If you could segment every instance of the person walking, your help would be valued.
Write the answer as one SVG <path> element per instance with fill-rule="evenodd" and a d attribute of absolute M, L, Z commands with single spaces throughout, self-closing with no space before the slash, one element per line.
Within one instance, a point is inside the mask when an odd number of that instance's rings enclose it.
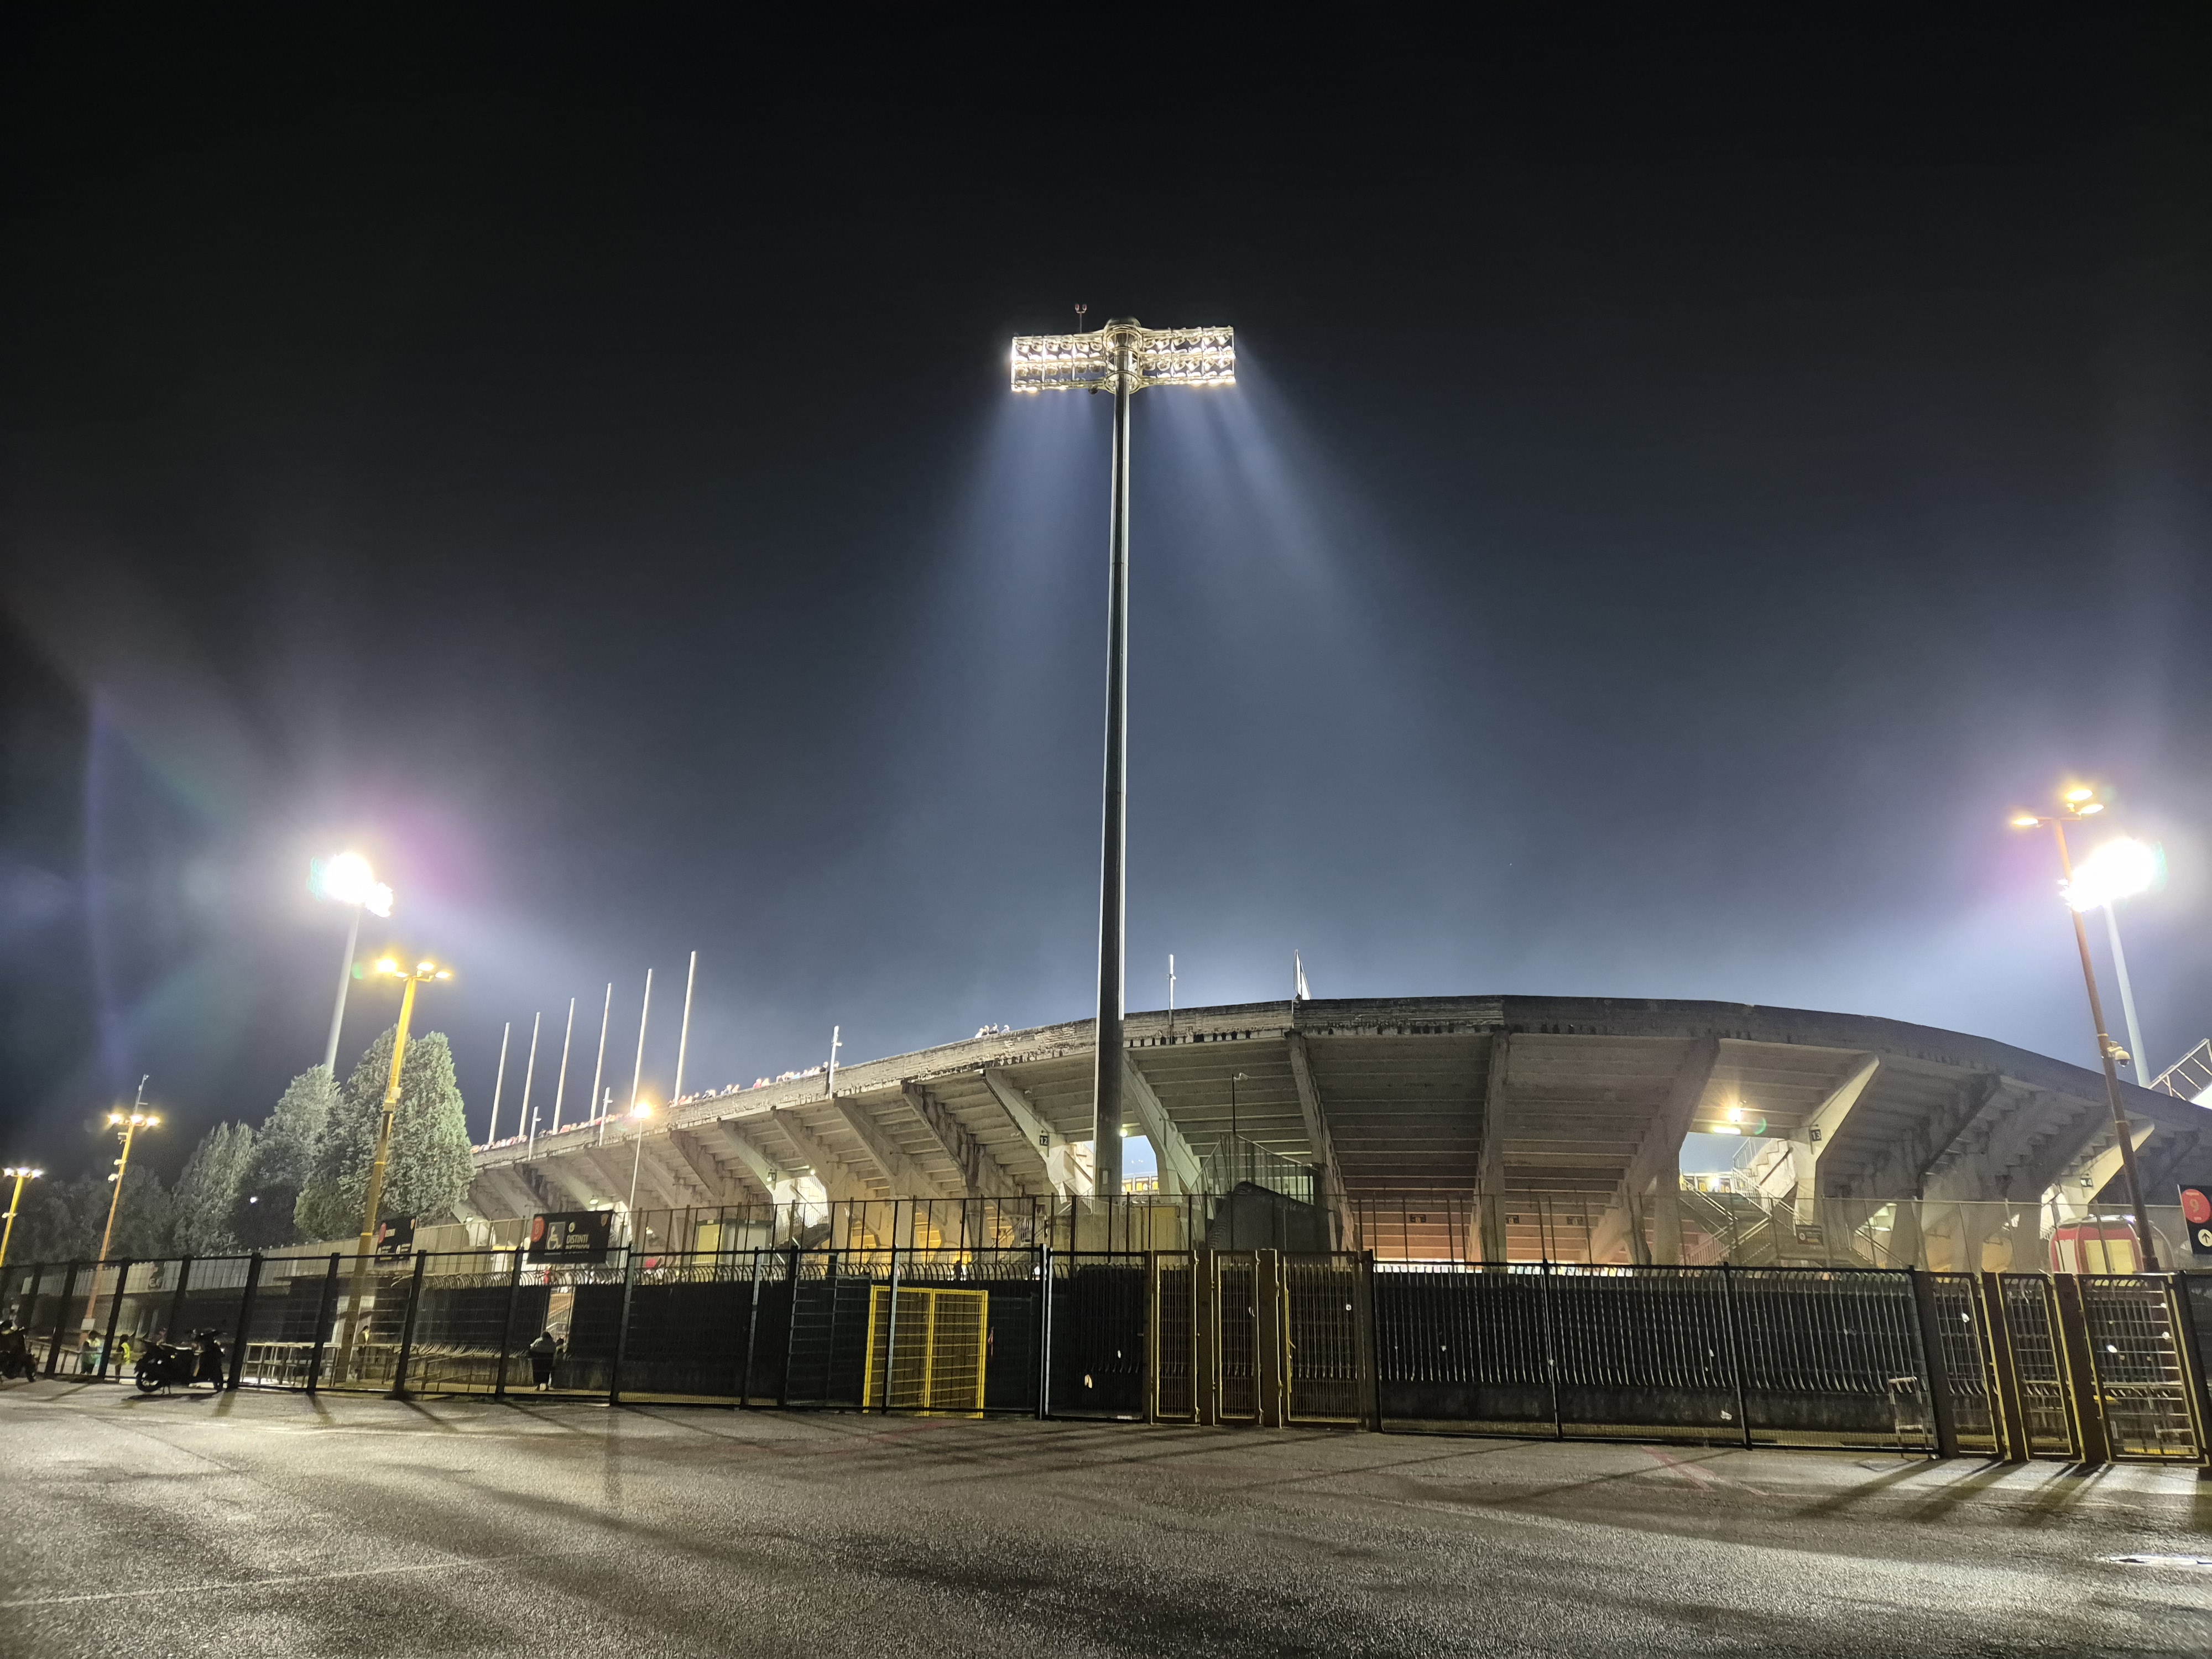
<path fill-rule="evenodd" d="M 552 1384 L 555 1364 L 560 1345 L 550 1330 L 546 1328 L 528 1346 L 534 1386 L 538 1391 L 549 1391 Z"/>

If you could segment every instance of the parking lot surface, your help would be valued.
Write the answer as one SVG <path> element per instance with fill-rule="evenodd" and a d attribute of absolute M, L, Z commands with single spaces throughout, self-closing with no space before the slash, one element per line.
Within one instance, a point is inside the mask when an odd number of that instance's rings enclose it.
<path fill-rule="evenodd" d="M 634 1655 L 1152 1654 L 1958 1655 L 2212 1654 L 2212 1486 L 2185 1470 L 1936 1464 L 1873 1453 L 1717 1450 L 1245 1430 L 263 1395 L 139 1397 L 119 1388 L 53 1381 L 0 1389 L 0 1650 L 9 1655 Z"/>

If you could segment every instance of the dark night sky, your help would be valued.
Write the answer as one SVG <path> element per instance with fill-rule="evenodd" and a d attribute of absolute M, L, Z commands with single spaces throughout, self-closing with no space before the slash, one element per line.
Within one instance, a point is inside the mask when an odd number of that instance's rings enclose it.
<path fill-rule="evenodd" d="M 5 532 L 0 1104 L 7 1154 L 91 1166 L 90 1115 L 147 1072 L 183 1131 L 263 1113 L 321 1048 L 343 928 L 303 891 L 308 855 L 356 845 L 400 890 L 391 939 L 458 965 L 426 1017 L 450 1034 L 480 1134 L 502 1024 L 579 1006 L 586 1076 L 603 985 L 616 981 L 611 1072 L 628 1073 L 643 969 L 659 969 L 647 1079 L 667 1089 L 685 951 L 702 952 L 692 1084 L 816 1064 L 838 1022 L 851 1060 L 1087 1012 L 1093 990 L 1107 407 L 1005 391 L 1006 338 L 1115 315 L 1237 328 L 1241 386 L 1139 400 L 1134 536 L 1130 1005 L 1158 1006 L 1172 950 L 1186 1005 L 1285 996 L 1295 948 L 1318 996 L 1510 992 L 1713 998 L 1887 1014 L 2094 1060 L 2048 847 L 2002 823 L 2077 773 L 2112 787 L 2116 825 L 2165 841 L 2172 881 L 2126 916 L 2153 1060 L 2212 1034 L 2212 136 L 2196 9 L 1833 9 L 1824 21 L 1656 7 L 1636 26 L 1562 8 L 1490 8 L 1480 34 L 1336 39 L 1242 23 L 873 26 L 815 40 L 737 27 L 738 12 L 507 10 L 345 26 L 12 6 L 0 28 L 0 532 Z M 389 1000 L 355 1001 L 346 1060 L 389 1018 Z"/>

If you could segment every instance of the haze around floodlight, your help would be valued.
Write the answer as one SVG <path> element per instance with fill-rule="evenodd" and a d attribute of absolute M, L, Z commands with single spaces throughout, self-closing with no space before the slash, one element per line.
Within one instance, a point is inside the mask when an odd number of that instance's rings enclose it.
<path fill-rule="evenodd" d="M 338 902 L 358 904 L 379 917 L 390 917 L 394 895 L 389 885 L 377 882 L 368 861 L 358 854 L 345 851 L 327 860 L 311 860 L 309 889 L 315 896 Z"/>
<path fill-rule="evenodd" d="M 2102 844 L 2075 866 L 2073 878 L 2064 889 L 2068 902 L 2077 911 L 2094 909 L 2149 890 L 2158 884 L 2162 860 L 2157 845 L 2123 836 Z"/>

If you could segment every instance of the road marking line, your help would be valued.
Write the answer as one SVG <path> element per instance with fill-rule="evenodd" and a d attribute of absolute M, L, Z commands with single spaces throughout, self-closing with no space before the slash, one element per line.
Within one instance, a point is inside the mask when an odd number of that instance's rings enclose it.
<path fill-rule="evenodd" d="M 354 1570 L 317 1574 L 156 1587 L 127 1590 L 27 1598 L 0 1602 L 1 1610 L 165 1595 L 200 1594 L 216 1591 L 291 1586 L 367 1577 L 431 1571 L 464 1571 L 497 1564 L 571 1554 L 575 1552 L 532 1552 L 485 1558 L 458 1559 L 423 1564 Z"/>

